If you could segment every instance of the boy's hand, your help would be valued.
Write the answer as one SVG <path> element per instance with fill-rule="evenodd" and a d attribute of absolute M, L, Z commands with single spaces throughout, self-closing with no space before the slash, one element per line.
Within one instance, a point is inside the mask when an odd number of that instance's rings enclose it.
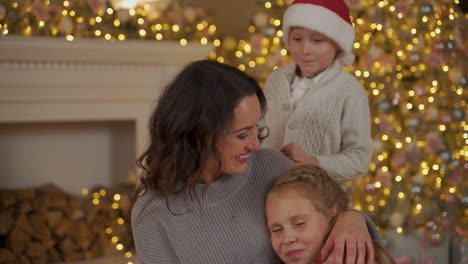
<path fill-rule="evenodd" d="M 305 153 L 304 149 L 300 146 L 296 144 L 288 144 L 281 149 L 281 152 L 287 157 L 295 163 L 299 165 L 306 164 L 311 164 L 318 167 L 318 163 L 316 158 L 315 157 L 311 157 Z"/>
<path fill-rule="evenodd" d="M 318 262 L 322 263 L 330 257 L 333 257 L 333 264 L 340 264 L 344 263 L 349 264 L 374 264 L 374 250 L 371 239 L 363 216 L 359 212 L 351 211 L 345 211 L 338 217 L 337 221 L 320 253 L 322 254 Z"/>

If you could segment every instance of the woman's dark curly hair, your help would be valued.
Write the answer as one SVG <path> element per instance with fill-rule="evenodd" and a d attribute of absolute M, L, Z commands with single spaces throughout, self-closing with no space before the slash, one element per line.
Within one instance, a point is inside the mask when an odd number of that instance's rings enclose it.
<path fill-rule="evenodd" d="M 169 195 L 186 192 L 193 198 L 195 184 L 205 166 L 210 155 L 217 159 L 219 168 L 221 168 L 221 159 L 216 147 L 217 141 L 230 125 L 233 119 L 233 111 L 245 96 L 256 95 L 259 99 L 262 117 L 266 109 L 266 100 L 262 90 L 257 81 L 238 69 L 212 60 L 200 60 L 192 63 L 182 70 L 166 88 L 160 98 L 149 122 L 150 144 L 148 148 L 137 161 L 137 166 L 143 170 L 141 184 L 137 190 L 137 194 L 141 195 L 148 190 L 154 191 L 158 197 L 166 197 L 166 203 Z"/>

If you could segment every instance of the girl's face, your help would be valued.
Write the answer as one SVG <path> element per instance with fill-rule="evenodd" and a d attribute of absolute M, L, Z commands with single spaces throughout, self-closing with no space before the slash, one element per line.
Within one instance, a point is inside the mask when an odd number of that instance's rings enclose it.
<path fill-rule="evenodd" d="M 232 174 L 239 174 L 248 169 L 248 161 L 250 157 L 250 153 L 259 149 L 260 147 L 260 143 L 258 139 L 258 123 L 261 117 L 260 103 L 256 94 L 243 98 L 233 112 L 233 120 L 227 132 L 217 141 L 217 149 L 220 154 L 222 163 L 221 168 L 221 173 Z M 220 173 L 218 170 L 217 163 L 213 156 L 208 160 L 204 175 L 206 178 L 202 180 L 206 183 L 210 182 L 217 177 Z"/>
<path fill-rule="evenodd" d="M 290 32 L 288 41 L 290 54 L 292 58 L 298 66 L 301 72 L 304 77 L 313 77 L 320 73 L 330 66 L 333 62 L 337 53 L 338 47 L 335 43 L 323 34 L 301 27 L 293 27 Z"/>
<path fill-rule="evenodd" d="M 313 203 L 299 194 L 296 190 L 290 187 L 284 187 L 269 194 L 266 203 L 266 215 L 268 228 L 270 232 L 272 245 L 275 251 L 284 263 L 295 263 L 306 264 L 315 263 L 320 256 L 320 251 L 324 244 L 330 228 L 330 219 L 322 213 L 318 211 Z"/>

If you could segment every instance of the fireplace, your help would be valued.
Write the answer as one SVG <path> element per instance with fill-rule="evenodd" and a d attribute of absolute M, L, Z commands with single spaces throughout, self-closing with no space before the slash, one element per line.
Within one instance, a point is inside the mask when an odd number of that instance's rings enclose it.
<path fill-rule="evenodd" d="M 188 62 L 207 57 L 213 47 L 194 44 L 183 46 L 176 42 L 164 41 L 145 41 L 131 40 L 123 42 L 111 42 L 102 40 L 78 39 L 70 42 L 60 38 L 7 36 L 0 40 L 0 160 L 0 185 L 2 189 L 28 188 L 52 182 L 70 193 L 80 193 L 82 188 L 134 180 L 134 162 L 147 145 L 146 124 L 156 99 L 167 82 Z"/>
<path fill-rule="evenodd" d="M 168 81 L 188 62 L 207 57 L 213 47 L 193 44 L 182 47 L 176 42 L 137 41 L 109 42 L 101 40 L 79 39 L 71 42 L 56 38 L 7 36 L 0 39 L 0 178 L 0 254 L 2 258 L 14 263 L 25 261 L 33 263 L 138 263 L 132 251 L 133 245 L 130 224 L 130 215 L 136 179 L 134 161 L 144 150 L 147 143 L 146 125 L 157 98 Z"/>

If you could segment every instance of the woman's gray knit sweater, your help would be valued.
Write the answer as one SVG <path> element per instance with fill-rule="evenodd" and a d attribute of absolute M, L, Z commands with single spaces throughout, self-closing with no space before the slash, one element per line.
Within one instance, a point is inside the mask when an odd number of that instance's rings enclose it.
<path fill-rule="evenodd" d="M 249 169 L 244 173 L 237 175 L 225 175 L 207 188 L 200 205 L 185 195 L 171 196 L 169 200 L 170 208 L 175 215 L 168 212 L 165 198 L 157 198 L 154 193 L 148 192 L 137 200 L 132 211 L 132 225 L 137 254 L 143 264 L 153 263 L 256 263 L 280 263 L 271 246 L 264 216 L 264 201 L 269 186 L 272 180 L 291 167 L 292 163 L 280 153 L 270 150 L 260 150 L 252 154 L 249 163 Z M 374 239 L 378 237 L 378 233 L 374 225 L 368 220 L 369 230 Z M 200 183 L 196 188 L 197 193 L 201 194 L 206 186 Z"/>

